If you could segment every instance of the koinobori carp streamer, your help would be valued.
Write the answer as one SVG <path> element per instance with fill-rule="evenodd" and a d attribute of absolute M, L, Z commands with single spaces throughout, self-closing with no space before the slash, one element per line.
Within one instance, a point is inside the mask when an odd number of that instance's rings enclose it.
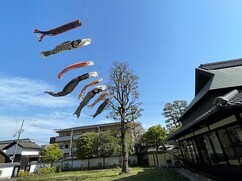
<path fill-rule="evenodd" d="M 103 81 L 103 80 L 101 77 L 100 79 L 93 81 L 86 85 L 85 85 L 81 91 L 81 92 L 78 97 L 79 99 L 83 99 L 86 89 L 90 86 L 96 85 L 97 84 Z"/>
<path fill-rule="evenodd" d="M 65 73 L 73 69 L 80 68 L 82 67 L 94 65 L 94 62 L 92 61 L 87 61 L 85 62 L 78 62 L 69 66 L 64 69 L 58 74 L 58 78 L 61 79 L 64 73 Z"/>
<path fill-rule="evenodd" d="M 59 45 L 57 45 L 54 49 L 49 51 L 45 51 L 41 52 L 41 56 L 46 57 L 51 55 L 56 54 L 63 51 L 68 50 L 74 49 L 76 48 L 80 48 L 88 45 L 91 44 L 91 39 L 89 38 L 85 39 L 79 39 L 72 41 L 68 41 L 64 42 Z"/>
<path fill-rule="evenodd" d="M 92 108 L 100 101 L 104 99 L 105 99 L 105 97 L 110 93 L 107 92 L 102 93 L 96 100 L 95 99 L 93 103 L 87 106 L 87 107 L 91 107 Z"/>
<path fill-rule="evenodd" d="M 53 36 L 66 32 L 66 31 L 80 27 L 82 24 L 80 20 L 75 20 L 75 21 L 68 23 L 53 29 L 46 31 L 41 31 L 37 29 L 34 30 L 34 33 L 39 33 L 42 35 L 38 36 L 39 40 L 39 42 L 43 40 L 41 39 L 45 38 L 43 37 L 47 35 L 49 36 Z"/>
<path fill-rule="evenodd" d="M 63 90 L 57 93 L 55 93 L 51 91 L 47 91 L 44 93 L 47 93 L 52 96 L 57 97 L 64 96 L 72 92 L 78 84 L 81 81 L 87 79 L 91 77 L 95 77 L 98 76 L 97 72 L 89 72 L 91 73 L 87 73 L 77 77 L 71 80 L 63 89 Z"/>
<path fill-rule="evenodd" d="M 78 119 L 80 117 L 81 109 L 82 111 L 83 107 L 85 107 L 94 96 L 99 93 L 103 91 L 107 88 L 105 85 L 101 85 L 97 86 L 86 94 L 84 98 L 80 103 L 78 107 L 74 113 L 72 114 L 75 115 L 77 116 Z"/>
<path fill-rule="evenodd" d="M 100 105 L 97 109 L 94 115 L 90 115 L 94 118 L 98 115 L 102 113 L 103 111 L 107 106 L 112 98 L 113 97 L 108 97 L 110 98 L 105 99 L 105 101 L 101 104 Z"/>

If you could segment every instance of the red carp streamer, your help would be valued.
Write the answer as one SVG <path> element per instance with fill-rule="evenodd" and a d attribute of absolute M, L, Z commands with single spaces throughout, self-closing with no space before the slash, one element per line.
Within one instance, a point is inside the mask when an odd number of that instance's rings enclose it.
<path fill-rule="evenodd" d="M 103 80 L 101 77 L 100 79 L 93 81 L 86 85 L 85 85 L 81 91 L 81 92 L 78 97 L 78 99 L 83 99 L 86 89 L 90 86 L 96 85 L 97 84 L 103 81 Z"/>
<path fill-rule="evenodd" d="M 85 62 L 78 62 L 69 66 L 64 69 L 58 74 L 58 78 L 61 79 L 64 73 L 65 73 L 73 69 L 80 68 L 82 67 L 94 65 L 94 62 L 92 61 L 87 61 Z"/>

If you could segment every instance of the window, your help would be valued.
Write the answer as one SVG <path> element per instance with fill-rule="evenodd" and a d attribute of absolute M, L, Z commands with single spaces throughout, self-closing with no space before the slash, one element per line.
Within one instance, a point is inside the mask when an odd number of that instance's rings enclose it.
<path fill-rule="evenodd" d="M 181 141 L 180 144 L 180 148 L 182 153 L 185 160 L 188 160 L 188 155 L 185 149 L 184 142 L 185 141 Z"/>
<path fill-rule="evenodd" d="M 192 142 L 193 145 L 196 158 L 197 163 L 198 162 L 201 162 L 198 151 L 196 143 L 194 138 L 193 137 Z"/>
<path fill-rule="evenodd" d="M 59 148 L 62 149 L 64 148 L 64 145 L 61 143 L 59 143 Z"/>
<path fill-rule="evenodd" d="M 211 144 L 211 145 L 213 148 L 214 154 L 212 155 L 210 155 L 211 162 L 215 164 L 218 164 L 222 166 L 226 166 L 227 167 L 226 157 L 225 156 L 220 145 L 217 137 L 214 131 L 213 133 L 209 133 L 208 136 L 210 140 Z"/>
<path fill-rule="evenodd" d="M 237 158 L 239 158 L 241 164 L 242 162 L 242 132 L 241 128 L 237 125 L 232 127 L 227 128 L 227 131 L 229 135 L 231 141 L 234 148 L 235 153 L 237 156 Z"/>
<path fill-rule="evenodd" d="M 190 153 L 188 148 L 188 144 L 186 140 L 184 140 L 183 143 L 184 151 L 186 155 L 188 160 L 192 160 L 192 158 L 191 153 Z"/>
<path fill-rule="evenodd" d="M 193 145 L 191 140 L 185 140 L 181 142 L 181 149 L 184 155 L 184 157 L 186 160 L 195 161 L 197 160 L 196 157 L 194 150 Z"/>
<path fill-rule="evenodd" d="M 211 144 L 208 136 L 206 135 L 208 134 L 204 134 L 203 137 L 205 144 L 206 148 L 210 161 L 212 165 L 217 165 L 216 153 L 214 153 L 213 148 Z"/>
<path fill-rule="evenodd" d="M 235 150 L 231 141 L 231 139 L 226 129 L 222 129 L 224 130 L 219 130 L 218 132 L 221 142 L 222 145 L 224 149 L 226 155 L 228 159 L 229 163 L 231 167 L 240 167 L 240 164 L 236 154 Z M 230 128 L 228 128 L 230 135 L 231 133 L 233 134 L 237 134 L 235 129 L 234 131 L 233 129 L 234 127 Z M 232 136 L 231 134 L 231 137 L 233 137 L 236 135 Z"/>
<path fill-rule="evenodd" d="M 193 161 L 197 162 L 196 155 L 194 149 L 194 145 L 193 147 L 192 140 L 190 139 L 188 140 L 187 141 L 187 148 L 188 152 L 190 152 L 191 157 Z"/>
<path fill-rule="evenodd" d="M 206 144 L 204 139 L 203 136 L 200 135 L 196 137 L 198 145 L 197 143 L 197 145 L 198 151 L 199 149 L 202 157 L 201 160 L 202 161 L 207 164 L 210 164 L 210 161 L 206 147 L 205 143 Z"/>

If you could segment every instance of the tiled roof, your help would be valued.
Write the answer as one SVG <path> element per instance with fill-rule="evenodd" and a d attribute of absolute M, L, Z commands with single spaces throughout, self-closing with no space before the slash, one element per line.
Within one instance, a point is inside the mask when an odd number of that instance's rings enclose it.
<path fill-rule="evenodd" d="M 231 106 L 242 105 L 242 91 L 241 91 L 233 97 L 228 101 L 226 105 L 222 105 L 225 106 Z"/>
<path fill-rule="evenodd" d="M 42 148 L 35 143 L 33 142 L 21 142 L 20 140 L 19 145 L 23 148 L 27 148 L 36 149 L 40 149 Z"/>
<path fill-rule="evenodd" d="M 41 147 L 34 142 L 33 142 L 29 139 L 20 139 L 18 144 L 19 144 L 20 147 L 25 148 L 37 149 L 41 149 Z M 16 140 L 10 140 L 6 141 L 1 141 L 0 146 L 1 149 L 7 149 L 12 146 L 16 144 Z"/>
<path fill-rule="evenodd" d="M 56 133 L 59 133 L 65 131 L 78 130 L 87 129 L 100 127 L 113 126 L 122 124 L 119 122 L 113 122 L 111 123 L 106 123 L 102 124 L 90 125 L 86 126 L 74 127 L 70 128 L 62 129 L 57 130 Z"/>
<path fill-rule="evenodd" d="M 17 140 L 6 140 L 4 141 L 0 141 L 0 150 L 2 150 L 9 145 L 15 141 Z M 29 142 L 32 140 L 28 139 L 20 139 L 21 143 L 22 142 L 26 141 L 24 142 Z"/>
<path fill-rule="evenodd" d="M 214 105 L 211 106 L 210 109 L 209 109 L 198 117 L 193 121 L 188 124 L 175 132 L 174 133 L 170 135 L 168 139 L 172 139 L 175 136 L 197 124 L 204 119 L 208 117 L 219 110 L 224 109 L 222 108 L 235 107 L 242 106 L 242 90 L 237 91 L 239 90 L 234 89 L 223 96 L 224 97 L 229 99 L 228 101 L 223 103 L 224 104 L 218 103 L 217 102 L 217 101 L 214 102 Z M 228 95 L 233 92 L 237 92 L 237 94 L 232 97 L 228 98 L 230 97 Z M 214 99 L 216 100 L 216 98 Z"/>
<path fill-rule="evenodd" d="M 238 58 L 240 59 L 236 59 L 224 61 L 216 62 L 205 64 L 201 64 L 199 67 L 199 68 L 207 70 L 214 70 L 218 69 L 227 68 L 239 66 L 242 66 L 242 58 Z"/>
<path fill-rule="evenodd" d="M 2 150 L 7 146 L 10 144 L 0 144 L 0 150 Z"/>
<path fill-rule="evenodd" d="M 9 144 L 13 142 L 14 141 L 16 141 L 16 139 L 12 140 L 8 140 L 0 141 L 0 145 L 3 144 Z M 28 139 L 18 139 L 21 141 L 27 141 L 27 142 L 31 141 L 31 140 L 27 138 Z"/>

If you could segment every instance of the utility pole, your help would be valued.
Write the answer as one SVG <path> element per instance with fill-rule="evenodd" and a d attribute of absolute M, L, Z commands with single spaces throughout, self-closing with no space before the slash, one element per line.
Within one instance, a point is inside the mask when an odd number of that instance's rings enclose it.
<path fill-rule="evenodd" d="M 17 149 L 19 143 L 19 139 L 21 134 L 24 130 L 23 129 L 24 120 L 22 120 L 21 127 L 20 128 L 17 132 L 18 135 L 16 144 L 13 155 L 12 160 L 12 164 L 14 161 Z"/>
<path fill-rule="evenodd" d="M 72 149 L 73 145 L 72 147 L 73 143 L 73 130 L 72 128 L 71 133 L 70 144 L 69 157 L 70 158 L 72 158 L 72 168 L 73 166 L 73 158 L 72 153 L 73 147 Z"/>
<path fill-rule="evenodd" d="M 71 131 L 70 143 L 69 156 L 70 158 L 72 154 L 72 150 L 73 138 L 73 128 Z"/>

